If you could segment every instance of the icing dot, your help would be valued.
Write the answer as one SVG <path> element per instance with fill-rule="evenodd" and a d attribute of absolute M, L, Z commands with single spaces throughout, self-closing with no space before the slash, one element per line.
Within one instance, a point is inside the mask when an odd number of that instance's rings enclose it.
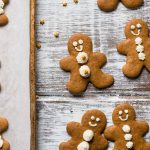
<path fill-rule="evenodd" d="M 135 25 L 131 25 L 131 30 L 134 30 L 135 29 Z"/>
<path fill-rule="evenodd" d="M 125 134 L 125 136 L 124 137 L 126 141 L 130 141 L 132 139 L 132 135 L 130 134 Z"/>
<path fill-rule="evenodd" d="M 83 139 L 88 142 L 91 141 L 94 135 L 94 132 L 91 130 L 86 130 L 83 134 Z"/>
<path fill-rule="evenodd" d="M 144 51 L 144 46 L 140 45 L 139 45 L 136 47 L 136 51 L 140 53 Z"/>
<path fill-rule="evenodd" d="M 91 120 L 95 120 L 95 117 L 93 116 L 91 116 Z"/>
<path fill-rule="evenodd" d="M 89 150 L 89 143 L 85 141 L 81 142 L 77 147 L 77 150 Z"/>
<path fill-rule="evenodd" d="M 140 60 L 145 60 L 146 57 L 144 53 L 140 53 L 139 52 L 138 57 Z"/>
<path fill-rule="evenodd" d="M 129 133 L 131 130 L 129 125 L 124 125 L 122 128 L 122 129 L 125 133 Z"/>
<path fill-rule="evenodd" d="M 83 44 L 83 40 L 80 39 L 78 42 L 80 43 L 78 44 Z"/>
<path fill-rule="evenodd" d="M 127 114 L 128 114 L 128 110 L 123 111 Z"/>
<path fill-rule="evenodd" d="M 75 47 L 79 44 L 75 41 L 73 43 L 74 48 Z"/>
<path fill-rule="evenodd" d="M 96 118 L 96 121 L 99 122 L 100 120 L 100 118 Z"/>
<path fill-rule="evenodd" d="M 123 111 L 119 111 L 119 115 L 122 115 L 123 113 Z"/>
<path fill-rule="evenodd" d="M 86 78 L 90 76 L 90 68 L 86 65 L 84 65 L 80 67 L 79 71 L 81 76 Z"/>
<path fill-rule="evenodd" d="M 142 26 L 141 24 L 137 24 L 136 26 L 139 30 Z"/>
<path fill-rule="evenodd" d="M 142 39 L 139 37 L 138 36 L 135 40 L 135 43 L 138 45 L 142 44 Z"/>
<path fill-rule="evenodd" d="M 76 58 L 76 59 L 79 64 L 83 64 L 87 62 L 88 61 L 88 57 L 87 53 L 83 52 L 79 52 Z"/>
<path fill-rule="evenodd" d="M 126 146 L 128 149 L 132 149 L 133 147 L 133 142 L 129 141 L 131 142 L 127 142 Z"/>

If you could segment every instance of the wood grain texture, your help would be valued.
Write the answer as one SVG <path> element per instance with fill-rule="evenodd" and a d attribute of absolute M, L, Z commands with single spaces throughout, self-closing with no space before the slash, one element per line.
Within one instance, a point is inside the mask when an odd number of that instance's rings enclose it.
<path fill-rule="evenodd" d="M 111 124 L 111 113 L 116 104 L 124 102 L 130 102 L 136 109 L 138 119 L 144 119 L 150 124 L 150 80 L 150 74 L 144 69 L 139 78 L 135 79 L 129 79 L 124 76 L 121 70 L 126 58 L 123 56 L 117 53 L 116 44 L 124 39 L 125 39 L 124 32 L 124 27 L 127 21 L 133 18 L 141 18 L 147 22 L 150 29 L 150 0 L 145 1 L 144 5 L 140 9 L 134 10 L 130 10 L 126 8 L 120 3 L 116 11 L 109 13 L 105 13 L 99 10 L 95 0 L 86 0 L 88 1 L 79 0 L 79 4 L 74 4 L 73 0 L 68 1 L 68 7 L 62 7 L 62 0 L 36 0 L 36 40 L 41 42 L 42 48 L 37 50 L 36 61 L 37 68 L 36 91 L 38 97 L 37 102 L 37 145 L 39 150 L 58 150 L 59 143 L 69 138 L 65 128 L 67 122 L 72 120 L 79 121 L 82 115 L 83 111 L 94 108 L 102 109 L 106 113 L 108 120 L 108 125 Z M 115 83 L 112 87 L 102 90 L 95 89 L 90 83 L 87 90 L 82 96 L 76 97 L 72 96 L 66 89 L 66 83 L 69 78 L 69 73 L 62 71 L 59 67 L 59 60 L 68 54 L 67 45 L 68 38 L 75 32 L 82 32 L 87 34 L 92 38 L 94 51 L 100 51 L 106 54 L 109 62 L 104 66 L 103 70 L 108 73 L 114 75 Z M 58 39 L 54 38 L 53 32 L 59 31 L 60 35 Z M 38 21 L 43 17 L 45 20 L 45 25 L 41 26 Z M 112 150 L 113 144 L 110 144 L 109 150 Z M 150 134 L 145 138 L 150 139 Z"/>

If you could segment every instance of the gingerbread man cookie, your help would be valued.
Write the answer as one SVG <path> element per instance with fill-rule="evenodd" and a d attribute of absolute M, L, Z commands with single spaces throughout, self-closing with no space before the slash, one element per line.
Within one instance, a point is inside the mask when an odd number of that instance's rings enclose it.
<path fill-rule="evenodd" d="M 9 2 L 9 0 L 0 0 L 0 26 L 3 26 L 7 24 L 8 22 L 8 18 L 5 14 L 4 8 Z"/>
<path fill-rule="evenodd" d="M 106 117 L 103 112 L 95 109 L 94 110 L 90 110 L 85 113 L 82 118 L 81 124 L 77 122 L 71 122 L 67 124 L 67 130 L 68 134 L 72 137 L 69 141 L 61 143 L 59 147 L 59 150 L 103 150 L 107 149 L 108 143 L 106 139 L 101 135 L 103 132 L 106 126 Z"/>
<path fill-rule="evenodd" d="M 112 11 L 116 9 L 118 5 L 120 0 L 108 0 L 110 1 L 106 0 L 97 0 L 97 3 L 100 9 L 106 12 L 108 12 Z M 142 0 L 133 0 L 135 1 L 127 0 L 121 0 L 121 1 L 127 8 L 131 9 L 135 9 L 142 5 L 144 1 Z"/>
<path fill-rule="evenodd" d="M 5 132 L 8 128 L 8 121 L 4 118 L 0 117 L 0 150 L 10 150 L 10 145 L 7 140 L 4 139 L 2 135 L 4 131 Z"/>
<path fill-rule="evenodd" d="M 79 94 L 85 91 L 89 82 L 90 82 L 97 88 L 105 88 L 113 84 L 114 81 L 113 76 L 102 72 L 100 69 L 106 62 L 106 56 L 102 53 L 97 52 L 93 53 L 92 50 L 92 42 L 90 38 L 87 35 L 79 33 L 77 33 L 72 36 L 71 37 L 68 42 L 68 49 L 70 56 L 67 57 L 62 59 L 60 62 L 60 66 L 63 70 L 71 72 L 70 79 L 68 83 L 67 84 L 67 89 L 73 94 Z"/>
<path fill-rule="evenodd" d="M 119 53 L 127 56 L 126 64 L 123 66 L 122 70 L 124 74 L 128 77 L 133 78 L 138 77 L 141 72 L 143 67 L 145 66 L 148 71 L 150 72 L 150 39 L 148 36 L 148 27 L 146 23 L 140 19 L 134 19 L 130 21 L 129 21 L 125 28 L 125 33 L 127 40 L 125 40 L 118 44 L 117 48 Z"/>
<path fill-rule="evenodd" d="M 107 128 L 106 129 L 104 133 L 105 137 L 109 140 L 115 142 L 114 150 L 131 150 L 129 149 L 136 150 L 150 150 L 150 143 L 146 142 L 145 143 L 144 137 L 147 132 L 148 132 L 149 128 L 148 124 L 144 121 L 137 121 L 136 118 L 136 114 L 134 108 L 128 104 L 120 104 L 122 105 L 118 105 L 113 112 L 112 118 L 113 120 L 114 125 Z"/>

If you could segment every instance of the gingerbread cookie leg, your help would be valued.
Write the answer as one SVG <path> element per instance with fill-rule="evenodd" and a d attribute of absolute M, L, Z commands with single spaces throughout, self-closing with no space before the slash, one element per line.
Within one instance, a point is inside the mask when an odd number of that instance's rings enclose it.
<path fill-rule="evenodd" d="M 67 84 L 67 89 L 73 94 L 80 94 L 86 90 L 88 83 L 88 81 L 83 78 L 77 73 L 73 72 L 72 74 L 71 72 L 71 76 L 69 82 Z"/>
<path fill-rule="evenodd" d="M 92 83 L 94 87 L 99 88 L 105 88 L 110 86 L 114 83 L 114 79 L 113 76 L 102 72 L 103 71 L 97 70 L 95 70 L 93 77 L 91 74 L 91 79 L 90 77 L 91 83 Z"/>
<path fill-rule="evenodd" d="M 142 5 L 144 1 L 142 0 L 133 0 L 135 1 L 129 0 L 122 0 L 122 2 L 126 7 L 131 9 L 135 9 Z"/>
<path fill-rule="evenodd" d="M 138 61 L 140 60 L 135 61 L 137 60 L 133 58 L 132 59 L 128 59 L 126 64 L 123 66 L 122 70 L 125 76 L 126 75 L 128 77 L 133 78 L 137 77 L 141 72 L 143 67 L 143 62 Z"/>
<path fill-rule="evenodd" d="M 8 141 L 4 140 L 3 143 L 3 145 L 1 149 L 0 150 L 10 150 L 10 143 L 9 145 Z"/>
<path fill-rule="evenodd" d="M 104 11 L 109 12 L 115 10 L 118 5 L 119 1 L 120 0 L 98 0 L 97 3 L 100 9 Z"/>

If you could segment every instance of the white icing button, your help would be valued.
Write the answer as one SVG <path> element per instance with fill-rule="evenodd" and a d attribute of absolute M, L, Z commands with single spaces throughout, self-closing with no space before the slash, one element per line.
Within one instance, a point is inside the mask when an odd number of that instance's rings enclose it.
<path fill-rule="evenodd" d="M 74 48 L 75 47 L 79 44 L 75 41 L 73 43 Z"/>
<path fill-rule="evenodd" d="M 90 76 L 90 68 L 86 65 L 84 65 L 80 67 L 79 71 L 81 76 L 86 78 Z"/>
<path fill-rule="evenodd" d="M 137 24 L 136 26 L 139 30 L 142 26 L 141 24 Z"/>
<path fill-rule="evenodd" d="M 124 111 L 127 115 L 128 114 L 128 110 L 127 109 Z"/>
<path fill-rule="evenodd" d="M 96 118 L 96 122 L 99 122 L 100 120 L 100 118 Z"/>
<path fill-rule="evenodd" d="M 3 146 L 4 141 L 3 140 L 1 136 L 0 137 L 0 148 L 4 147 Z"/>
<path fill-rule="evenodd" d="M 122 128 L 122 129 L 125 133 L 129 133 L 131 130 L 129 125 L 124 125 Z"/>
<path fill-rule="evenodd" d="M 139 53 L 138 56 L 139 59 L 143 61 L 143 59 L 144 61 L 146 57 L 144 53 Z"/>
<path fill-rule="evenodd" d="M 131 25 L 131 30 L 134 30 L 135 29 L 135 25 Z"/>
<path fill-rule="evenodd" d="M 129 141 L 131 142 L 127 142 L 126 146 L 128 149 L 132 149 L 133 147 L 133 142 Z"/>
<path fill-rule="evenodd" d="M 144 51 L 144 46 L 140 45 L 139 45 L 136 47 L 136 51 L 140 53 Z"/>
<path fill-rule="evenodd" d="M 135 43 L 138 45 L 142 44 L 142 39 L 139 37 L 138 36 L 135 40 Z"/>
<path fill-rule="evenodd" d="M 125 134 L 125 136 L 124 137 L 126 141 L 130 141 L 132 139 L 132 135 L 130 134 Z"/>
<path fill-rule="evenodd" d="M 94 132 L 91 130 L 88 130 L 84 131 L 83 135 L 83 139 L 88 142 L 90 142 L 92 139 L 94 135 Z"/>
<path fill-rule="evenodd" d="M 119 111 L 119 115 L 122 115 L 123 113 L 123 111 Z"/>
<path fill-rule="evenodd" d="M 77 62 L 80 64 L 82 64 L 87 63 L 88 59 L 88 57 L 87 53 L 83 52 L 79 52 L 76 58 Z"/>
<path fill-rule="evenodd" d="M 4 11 L 1 7 L 0 10 L 0 15 L 4 14 Z"/>
<path fill-rule="evenodd" d="M 80 39 L 78 42 L 80 43 L 78 44 L 83 44 L 83 40 Z"/>
<path fill-rule="evenodd" d="M 91 120 L 95 120 L 95 117 L 93 116 L 91 116 Z"/>
<path fill-rule="evenodd" d="M 89 150 L 89 143 L 85 141 L 81 142 L 77 147 L 77 150 Z"/>

